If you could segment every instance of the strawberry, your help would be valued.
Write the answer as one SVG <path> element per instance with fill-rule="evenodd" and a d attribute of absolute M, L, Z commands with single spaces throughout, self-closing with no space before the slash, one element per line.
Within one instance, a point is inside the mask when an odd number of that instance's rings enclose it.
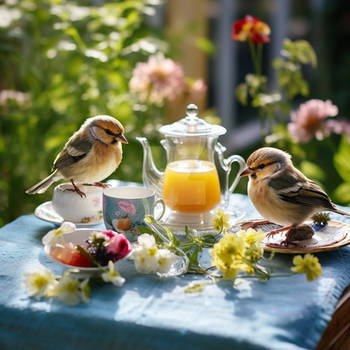
<path fill-rule="evenodd" d="M 79 251 L 77 250 L 73 250 L 70 258 L 68 262 L 65 262 L 68 264 L 73 266 L 82 267 L 91 267 L 91 261 L 87 258 L 81 255 Z"/>

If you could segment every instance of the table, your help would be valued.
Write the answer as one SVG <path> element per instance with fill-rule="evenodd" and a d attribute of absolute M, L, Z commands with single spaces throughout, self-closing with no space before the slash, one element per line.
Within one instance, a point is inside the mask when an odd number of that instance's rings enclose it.
<path fill-rule="evenodd" d="M 121 288 L 108 284 L 92 287 L 91 303 L 70 307 L 57 301 L 29 299 L 21 285 L 23 273 L 43 265 L 59 274 L 64 269 L 45 255 L 41 241 L 42 236 L 54 226 L 31 215 L 24 215 L 0 229 L 0 349 L 63 349 L 170 349 L 267 349 L 286 350 L 315 349 L 319 342 L 324 350 L 333 339 L 344 343 L 344 334 L 334 338 L 344 320 L 349 321 L 349 314 L 343 306 L 349 308 L 348 297 L 344 298 L 336 313 L 340 312 L 335 323 L 330 322 L 342 293 L 350 283 L 350 247 L 344 247 L 337 250 L 318 254 L 324 273 L 317 281 L 306 282 L 305 274 L 273 278 L 268 281 L 243 281 L 234 288 L 228 282 L 207 286 L 201 294 L 185 294 L 184 289 L 194 280 L 203 280 L 203 276 L 187 275 L 175 278 L 165 279 L 150 275 L 141 275 L 136 272 L 131 261 L 121 261 L 117 263 L 118 270 L 127 281 Z M 252 218 L 257 217 L 257 213 L 246 196 L 235 194 L 232 199 Z M 292 255 L 276 254 L 273 263 L 287 271 L 292 264 Z M 349 220 L 338 215 L 330 215 L 333 220 Z"/>

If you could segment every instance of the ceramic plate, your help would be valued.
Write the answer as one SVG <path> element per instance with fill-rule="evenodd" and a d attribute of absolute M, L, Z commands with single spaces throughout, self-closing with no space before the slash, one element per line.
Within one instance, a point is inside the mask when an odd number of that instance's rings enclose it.
<path fill-rule="evenodd" d="M 94 231 L 100 231 L 102 230 L 86 229 L 76 229 L 75 231 L 63 235 L 58 238 L 57 243 L 68 243 L 70 242 L 74 244 L 78 244 L 82 246 L 82 247 L 86 247 L 86 241 L 89 237 Z M 59 260 L 50 254 L 50 248 L 48 245 L 44 245 L 44 249 L 46 254 L 53 260 L 62 265 L 68 268 L 74 269 L 78 269 L 80 275 L 90 275 L 99 274 L 103 271 L 96 267 L 79 267 L 63 263 Z"/>
<path fill-rule="evenodd" d="M 280 243 L 285 240 L 285 232 L 279 233 L 271 237 L 266 237 L 263 242 L 264 251 L 272 251 L 280 253 L 298 254 L 311 253 L 334 250 L 343 246 L 350 244 L 350 225 L 341 222 L 333 221 L 329 221 L 327 226 L 312 225 L 315 232 L 312 238 L 310 239 L 299 241 L 295 241 L 286 246 Z M 272 230 L 280 228 L 281 226 L 273 224 L 263 224 L 255 227 L 255 229 L 261 230 L 267 233 Z M 240 230 L 242 225 L 248 221 L 246 221 L 235 225 L 228 230 L 232 232 L 236 232 Z M 248 222 L 257 221 L 259 220 L 251 220 Z"/>
<path fill-rule="evenodd" d="M 64 220 L 63 219 L 59 214 L 57 214 L 52 205 L 52 201 L 48 201 L 43 203 L 36 208 L 34 212 L 34 215 L 38 218 L 44 221 L 45 221 L 58 225 L 62 224 Z M 102 214 L 98 216 L 100 217 L 90 218 L 92 219 L 88 222 L 74 222 L 74 224 L 78 227 L 88 227 L 92 226 L 97 225 L 103 222 L 102 219 Z"/>

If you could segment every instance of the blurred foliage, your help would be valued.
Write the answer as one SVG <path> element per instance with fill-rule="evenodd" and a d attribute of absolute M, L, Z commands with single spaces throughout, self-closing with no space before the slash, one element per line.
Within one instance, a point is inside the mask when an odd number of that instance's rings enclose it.
<path fill-rule="evenodd" d="M 29 196 L 24 193 L 27 188 L 48 175 L 54 159 L 69 137 L 86 118 L 99 114 L 113 115 L 124 124 L 129 144 L 124 146 L 124 160 L 112 178 L 131 181 L 141 181 L 142 149 L 133 137 L 141 135 L 156 139 L 156 125 L 161 122 L 161 109 L 146 110 L 137 104 L 128 92 L 128 83 L 136 62 L 143 61 L 150 55 L 166 51 L 167 47 L 162 40 L 162 34 L 145 23 L 145 15 L 152 15 L 154 0 L 110 1 L 100 6 L 94 6 L 97 1 L 29 0 L 6 0 L 0 7 L 1 18 L 0 29 L 0 74 L 2 78 L 0 84 L 0 147 L 0 226 L 21 214 L 32 212 L 37 205 L 51 199 L 53 187 L 42 195 Z"/>
<path fill-rule="evenodd" d="M 282 48 L 280 53 L 281 57 L 275 59 L 272 64 L 277 74 L 278 90 L 269 92 L 267 90 L 268 80 L 266 76 L 259 74 L 247 74 L 245 78 L 245 82 L 239 84 L 236 89 L 236 96 L 238 100 L 242 105 L 246 106 L 250 104 L 259 111 L 259 115 L 262 126 L 262 134 L 266 135 L 270 130 L 279 115 L 289 113 L 291 109 L 291 102 L 294 97 L 298 95 L 307 96 L 309 93 L 309 87 L 307 82 L 304 78 L 302 69 L 303 65 L 311 64 L 314 68 L 317 63 L 316 53 L 310 44 L 304 40 L 291 41 L 290 39 L 284 39 Z M 262 57 L 257 62 L 259 72 L 261 71 Z"/>
<path fill-rule="evenodd" d="M 299 169 L 308 177 L 318 183 L 337 204 L 350 205 L 350 168 L 349 164 L 350 154 L 350 144 L 347 135 L 332 134 L 326 137 L 322 140 L 313 139 L 306 143 L 299 143 L 294 141 L 290 135 L 285 124 L 280 123 L 274 127 L 273 133 L 266 138 L 267 145 L 279 148 L 285 150 L 293 156 L 293 163 Z"/>

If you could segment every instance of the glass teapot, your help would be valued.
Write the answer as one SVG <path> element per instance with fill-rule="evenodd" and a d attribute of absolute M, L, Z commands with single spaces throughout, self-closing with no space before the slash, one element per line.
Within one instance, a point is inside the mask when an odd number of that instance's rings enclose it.
<path fill-rule="evenodd" d="M 207 225 L 210 220 L 207 214 L 221 202 L 221 192 L 223 196 L 223 206 L 227 207 L 229 203 L 229 196 L 234 190 L 239 180 L 239 175 L 245 167 L 245 160 L 238 155 L 233 155 L 225 160 L 224 155 L 226 148 L 217 142 L 219 136 L 226 133 L 226 129 L 219 125 L 213 125 L 198 117 L 198 109 L 196 105 L 191 104 L 187 106 L 186 117 L 171 124 L 162 126 L 158 131 L 164 135 L 161 144 L 167 153 L 167 163 L 165 172 L 159 171 L 155 166 L 148 141 L 143 136 L 136 139 L 142 144 L 144 152 L 143 165 L 143 181 L 145 185 L 154 189 L 158 196 L 162 197 L 168 212 L 164 219 L 167 224 L 175 222 L 179 225 L 186 224 L 196 228 Z M 231 186 L 229 186 L 229 178 L 231 170 L 231 165 L 235 162 L 239 163 L 239 169 Z M 215 153 L 217 154 L 220 166 L 224 174 L 224 179 L 221 191 L 218 173 L 215 164 Z"/>

